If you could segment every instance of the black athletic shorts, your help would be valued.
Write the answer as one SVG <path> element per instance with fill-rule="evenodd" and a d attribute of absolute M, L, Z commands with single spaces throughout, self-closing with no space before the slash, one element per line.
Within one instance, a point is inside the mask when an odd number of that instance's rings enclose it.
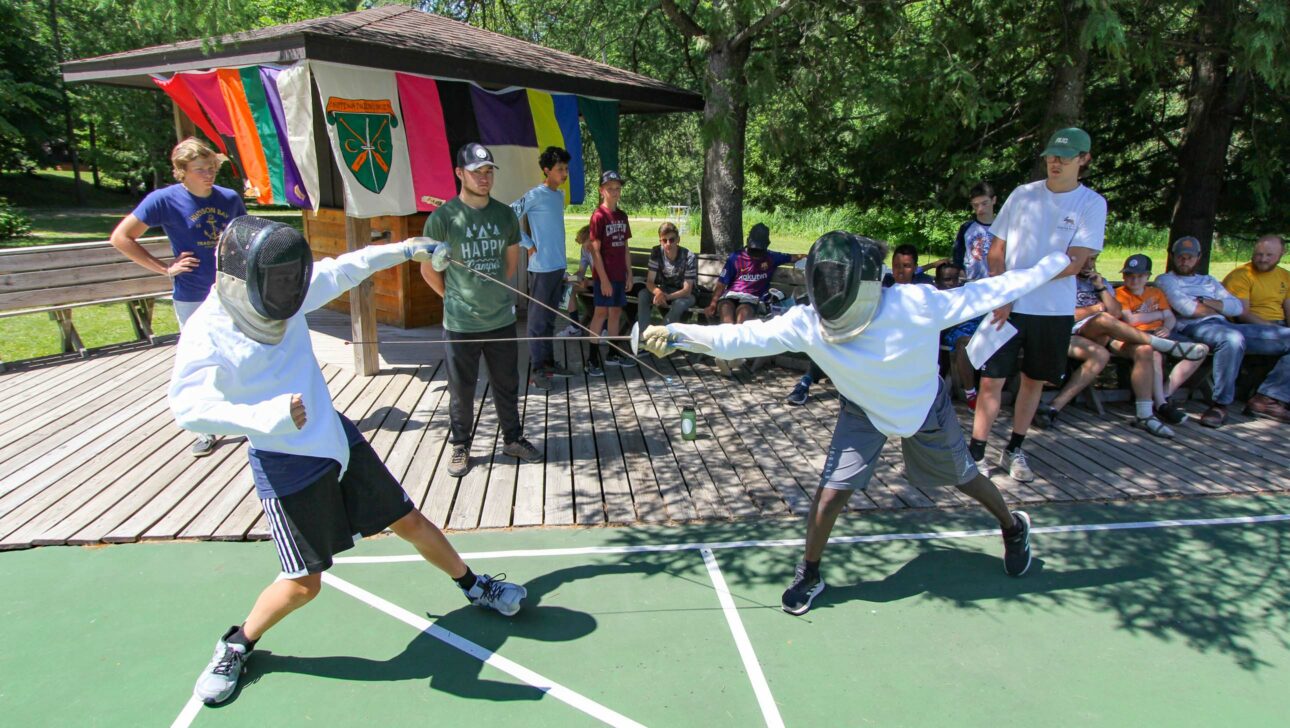
<path fill-rule="evenodd" d="M 1013 312 L 1008 320 L 1019 332 L 994 354 L 980 370 L 984 378 L 1007 379 L 1019 370 L 1031 379 L 1059 384 L 1064 378 L 1067 366 L 1068 351 L 1074 319 L 1073 315 L 1063 316 L 1045 316 Z M 988 317 L 980 323 L 982 327 L 993 325 Z"/>
<path fill-rule="evenodd" d="M 310 486 L 280 498 L 263 498 L 261 502 L 277 548 L 284 576 L 292 578 L 325 571 L 332 566 L 334 555 L 352 547 L 357 539 L 379 533 L 411 511 L 414 506 L 401 486 L 380 460 L 368 442 L 363 441 L 350 447 L 350 462 L 343 478 L 338 479 L 339 465 L 335 466 Z"/>

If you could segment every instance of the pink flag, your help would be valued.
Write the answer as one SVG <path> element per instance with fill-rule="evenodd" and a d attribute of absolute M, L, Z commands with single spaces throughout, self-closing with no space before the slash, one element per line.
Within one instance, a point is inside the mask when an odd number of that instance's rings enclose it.
<path fill-rule="evenodd" d="M 400 73 L 395 73 L 407 141 L 416 206 L 419 211 L 431 211 L 457 194 L 452 153 L 449 148 L 441 104 L 436 82 L 431 78 Z"/>

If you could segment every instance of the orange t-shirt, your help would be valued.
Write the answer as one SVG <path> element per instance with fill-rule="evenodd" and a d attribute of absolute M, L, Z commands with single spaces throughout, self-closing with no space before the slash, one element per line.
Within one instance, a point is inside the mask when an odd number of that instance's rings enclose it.
<path fill-rule="evenodd" d="M 1167 298 L 1163 292 L 1158 288 L 1149 285 L 1144 288 L 1141 298 L 1135 295 L 1125 285 L 1116 289 L 1116 298 L 1126 311 L 1133 313 L 1145 313 L 1166 310 L 1170 308 Z M 1162 327 L 1164 322 L 1158 321 L 1136 324 L 1135 328 L 1145 331 L 1153 331 Z"/>

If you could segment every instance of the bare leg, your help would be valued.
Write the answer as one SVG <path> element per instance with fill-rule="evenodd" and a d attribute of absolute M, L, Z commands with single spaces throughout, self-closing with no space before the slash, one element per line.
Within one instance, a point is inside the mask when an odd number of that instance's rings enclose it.
<path fill-rule="evenodd" d="M 1133 345 L 1125 344 L 1120 349 L 1133 359 L 1133 367 L 1131 373 L 1131 387 L 1136 400 L 1141 401 L 1152 399 L 1154 379 L 1156 379 L 1154 361 L 1158 354 L 1149 345 Z"/>
<path fill-rule="evenodd" d="M 750 318 L 754 318 L 756 310 L 753 306 L 746 304 L 740 304 L 736 311 L 736 323 L 743 323 Z"/>
<path fill-rule="evenodd" d="M 1021 377 L 1019 390 L 1014 408 L 1014 417 L 1013 432 L 1023 435 L 1027 433 L 1041 398 L 1044 381 L 1032 379 L 1023 373 Z M 978 413 L 980 405 L 978 399 Z"/>
<path fill-rule="evenodd" d="M 1163 378 L 1163 356 L 1158 352 L 1153 351 L 1152 362 L 1152 393 L 1153 403 L 1157 406 L 1164 404 L 1168 398 L 1165 388 Z"/>
<path fill-rule="evenodd" d="M 605 323 L 608 316 L 609 309 L 606 307 L 596 306 L 589 327 L 592 336 L 597 337 L 601 336 L 601 330 Z M 598 338 L 589 340 L 590 349 L 589 364 L 599 365 L 600 361 L 600 342 Z"/>
<path fill-rule="evenodd" d="M 1203 365 L 1204 361 L 1185 360 L 1181 360 L 1176 363 L 1171 372 L 1164 390 L 1164 395 L 1166 399 L 1171 396 L 1180 387 Z"/>
<path fill-rule="evenodd" d="M 1002 392 L 1006 379 L 982 377 L 979 384 L 978 400 L 973 422 L 972 438 L 981 441 L 986 441 L 1000 409 Z"/>
<path fill-rule="evenodd" d="M 720 318 L 723 324 L 735 323 L 735 313 L 736 307 L 733 301 L 726 300 L 719 302 L 718 306 Z"/>
<path fill-rule="evenodd" d="M 321 588 L 321 573 L 316 573 L 294 578 L 275 581 L 262 591 L 242 627 L 243 632 L 250 641 L 257 641 L 271 628 L 292 612 L 308 603 L 318 594 Z"/>
<path fill-rule="evenodd" d="M 819 487 L 816 492 L 811 510 L 807 518 L 807 530 L 804 559 L 815 562 L 820 561 L 829 536 L 838 516 L 842 512 L 853 491 Z"/>
<path fill-rule="evenodd" d="M 1150 345 L 1152 337 L 1144 331 L 1134 328 L 1121 320 L 1102 312 L 1089 319 L 1080 330 L 1080 335 L 1089 339 L 1097 339 L 1107 337 L 1131 344 Z"/>
<path fill-rule="evenodd" d="M 464 576 L 467 571 L 467 566 L 440 530 L 419 511 L 413 510 L 390 526 L 391 530 L 397 535 L 414 546 L 425 560 L 454 579 Z"/>
<path fill-rule="evenodd" d="M 967 483 L 958 485 L 959 490 L 980 503 L 999 521 L 1001 528 L 1008 529 L 1014 525 L 1013 517 L 998 489 L 990 479 L 978 472 L 977 476 Z"/>
<path fill-rule="evenodd" d="M 1069 356 L 1082 362 L 1051 403 L 1051 406 L 1058 410 L 1062 409 L 1080 392 L 1092 383 L 1109 362 L 1110 352 L 1103 346 L 1083 336 L 1081 331 L 1081 335 L 1072 335 L 1068 351 Z"/>

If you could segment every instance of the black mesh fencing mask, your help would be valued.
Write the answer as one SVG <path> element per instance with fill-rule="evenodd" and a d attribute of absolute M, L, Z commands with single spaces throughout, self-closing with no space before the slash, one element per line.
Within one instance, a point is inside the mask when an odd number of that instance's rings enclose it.
<path fill-rule="evenodd" d="M 822 336 L 827 342 L 836 344 L 851 340 L 863 332 L 876 314 L 882 294 L 881 279 L 886 246 L 881 242 L 842 231 L 833 231 L 821 236 L 813 245 L 807 257 L 805 274 L 808 297 L 819 316 Z"/>
<path fill-rule="evenodd" d="M 236 218 L 223 230 L 217 251 L 217 294 L 239 328 L 250 337 L 263 343 L 277 343 L 285 330 L 285 322 L 299 311 L 307 294 L 312 272 L 312 253 L 303 235 L 292 226 L 248 215 Z"/>

